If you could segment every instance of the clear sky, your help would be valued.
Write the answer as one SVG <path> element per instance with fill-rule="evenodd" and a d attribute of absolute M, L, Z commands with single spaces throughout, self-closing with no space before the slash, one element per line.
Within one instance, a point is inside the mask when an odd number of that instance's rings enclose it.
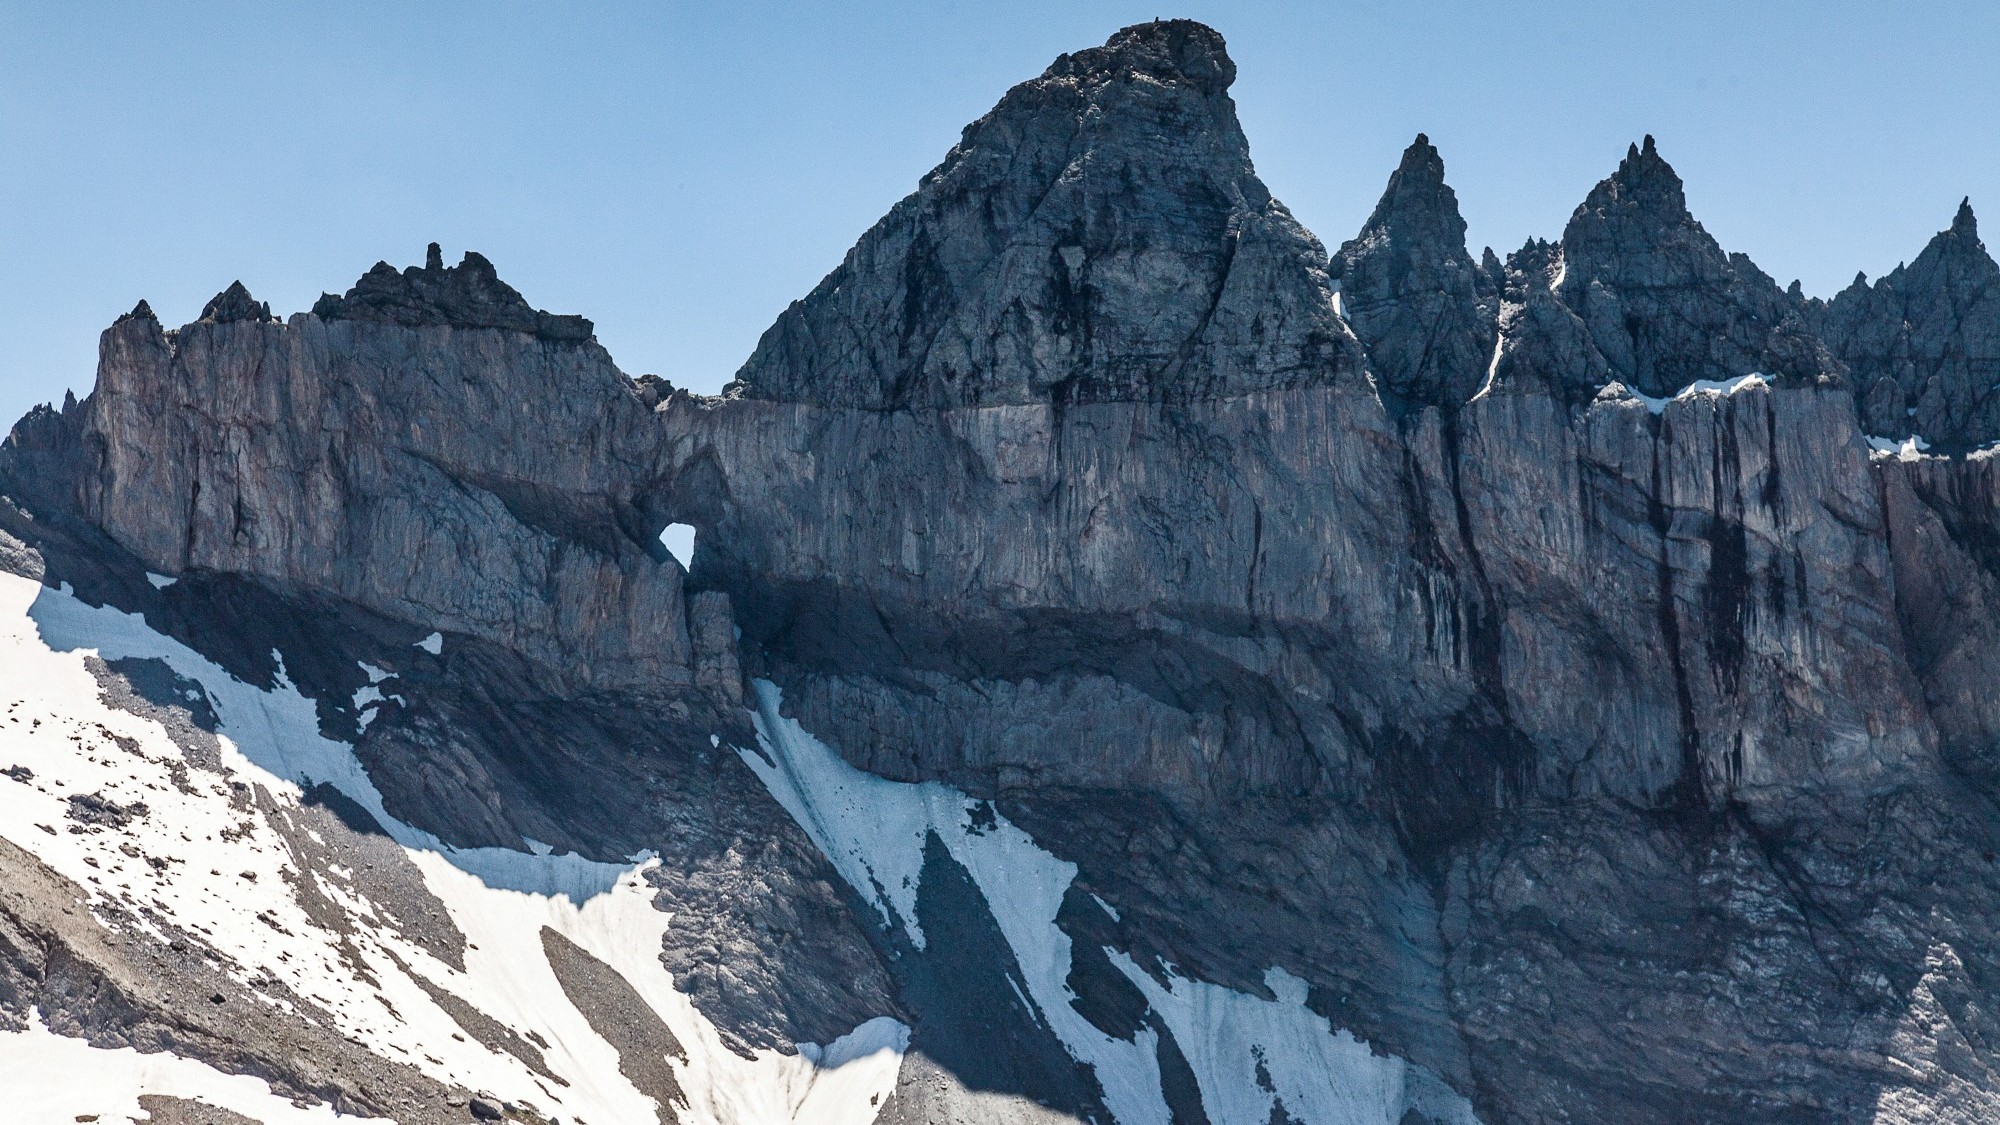
<path fill-rule="evenodd" d="M 1355 233 L 1411 136 L 1425 130 L 1440 148 L 1470 225 L 1473 248 L 1558 235 L 1569 212 L 1642 133 L 1651 132 L 1687 182 L 1692 209 L 1725 246 L 1821 296 L 1914 255 L 1966 194 L 2000 232 L 2000 3 L 1700 2 L 1149 2 L 587 3 L 91 4 L 0 0 L 0 417 L 92 383 L 98 331 L 144 296 L 169 324 L 192 320 L 208 298 L 238 277 L 282 315 L 347 286 L 376 259 L 419 264 L 426 242 L 482 251 L 538 307 L 587 315 L 622 368 L 710 392 L 726 381 L 785 303 L 804 294 L 1008 86 L 1133 21 L 1191 15 L 1221 29 L 1240 68 L 1234 92 L 1262 177 L 1330 247 Z"/>

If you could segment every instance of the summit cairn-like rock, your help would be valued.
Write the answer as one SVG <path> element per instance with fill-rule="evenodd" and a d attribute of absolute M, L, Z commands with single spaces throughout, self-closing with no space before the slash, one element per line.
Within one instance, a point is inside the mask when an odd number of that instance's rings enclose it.
<path fill-rule="evenodd" d="M 314 306 L 313 313 L 325 320 L 368 320 L 414 327 L 440 324 L 463 328 L 496 328 L 531 334 L 548 341 L 581 343 L 593 339 L 594 325 L 582 316 L 552 314 L 534 309 L 517 290 L 499 279 L 492 263 L 482 255 L 468 250 L 458 267 L 443 266 L 441 248 L 434 242 L 427 249 L 426 265 L 398 271 L 386 262 L 378 262 L 343 297 L 325 293 Z"/>
<path fill-rule="evenodd" d="M 1341 246 L 1330 267 L 1339 284 L 1343 315 L 1367 347 L 1372 367 L 1385 393 L 1405 402 L 1454 409 L 1471 397 L 1483 381 L 1495 342 L 1494 261 L 1483 271 L 1466 252 L 1464 223 L 1453 190 L 1445 183 L 1443 161 L 1426 136 L 1419 134 L 1390 178 L 1387 189 L 1359 235 Z"/>

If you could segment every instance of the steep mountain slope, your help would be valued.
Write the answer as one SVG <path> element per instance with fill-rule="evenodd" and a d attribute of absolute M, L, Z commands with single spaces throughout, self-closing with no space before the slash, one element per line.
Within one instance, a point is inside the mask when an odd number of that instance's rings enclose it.
<path fill-rule="evenodd" d="M 1984 681 L 2000 655 L 2000 490 L 1977 414 L 1980 342 L 2000 330 L 1970 210 L 1904 272 L 1821 305 L 1786 290 L 1704 232 L 1650 137 L 1590 193 L 1558 242 L 1472 258 L 1440 154 L 1418 137 L 1363 230 L 1331 259 L 1257 180 L 1227 92 L 1235 71 L 1213 30 L 1176 20 L 1132 27 L 1011 90 L 813 292 L 784 313 L 721 397 L 625 379 L 580 318 L 537 311 L 479 257 L 370 274 L 282 323 L 237 285 L 175 332 L 142 305 L 105 332 L 94 393 L 23 420 L 0 452 L 0 625 L 9 673 L 0 726 L 0 1051 L 118 1076 L 100 1089 L 0 1068 L 52 1114 L 174 1118 L 201 1103 L 257 1119 L 772 1122 L 1464 1125 L 1549 1121 L 1982 1121 L 1999 1114 L 2000 704 Z M 1939 453 L 1890 426 L 1885 379 Z M 698 529 L 688 570 L 658 540 L 670 522 Z"/>

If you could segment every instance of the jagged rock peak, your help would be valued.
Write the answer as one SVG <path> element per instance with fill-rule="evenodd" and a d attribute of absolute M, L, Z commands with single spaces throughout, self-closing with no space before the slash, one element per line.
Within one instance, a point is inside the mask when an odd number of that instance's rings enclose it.
<path fill-rule="evenodd" d="M 434 242 L 427 249 L 425 266 L 398 271 L 386 262 L 378 262 L 343 296 L 324 294 L 312 310 L 320 318 L 374 321 L 406 326 L 445 325 L 462 328 L 497 328 L 527 333 L 555 342 L 586 342 L 593 338 L 594 325 L 582 316 L 558 315 L 534 309 L 519 292 L 500 280 L 492 263 L 479 253 L 467 251 L 457 267 L 443 266 L 441 248 Z"/>
<path fill-rule="evenodd" d="M 1653 137 L 1648 133 L 1641 144 L 1632 145 L 1612 176 L 1598 183 L 1577 213 L 1618 208 L 1651 215 L 1664 222 L 1692 222 L 1687 209 L 1683 182 L 1669 163 L 1659 154 Z"/>
<path fill-rule="evenodd" d="M 1465 225 L 1459 213 L 1455 194 L 1445 181 L 1443 159 L 1425 134 L 1420 133 L 1406 149 L 1381 198 L 1364 227 L 1364 232 L 1371 228 L 1389 227 L 1401 221 L 1414 220 L 1429 226 L 1438 223 L 1455 230 L 1458 243 L 1452 250 L 1464 256 L 1463 238 Z"/>
<path fill-rule="evenodd" d="M 1366 346 L 1383 390 L 1394 400 L 1452 408 L 1468 400 L 1481 383 L 1491 353 L 1497 305 L 1481 300 L 1483 275 L 1466 250 L 1464 224 L 1454 191 L 1445 183 L 1443 160 L 1426 135 L 1420 134 L 1405 151 L 1382 196 L 1359 235 L 1342 246 L 1329 269 L 1340 282 L 1343 315 Z"/>
<path fill-rule="evenodd" d="M 1219 32 L 1195 20 L 1173 19 L 1133 25 L 1116 32 L 1103 46 L 1061 56 L 1045 71 L 1044 78 L 1072 78 L 1086 83 L 1142 78 L 1168 84 L 1186 84 L 1206 94 L 1222 93 L 1233 83 L 1237 72 Z"/>
<path fill-rule="evenodd" d="M 120 324 L 133 320 L 143 320 L 158 323 L 158 318 L 145 299 L 140 299 L 132 310 L 119 316 L 113 324 Z"/>
<path fill-rule="evenodd" d="M 1793 382 L 1817 385 L 1839 379 L 1840 365 L 1810 337 L 1801 306 L 1744 255 L 1728 255 L 1687 209 L 1682 182 L 1649 136 L 1630 148 L 1614 174 L 1596 185 L 1565 227 L 1556 295 L 1580 317 L 1616 380 L 1643 394 L 1664 397 L 1700 380 L 1727 380 L 1760 371 Z"/>
<path fill-rule="evenodd" d="M 1102 47 L 1063 56 L 1039 76 L 1014 86 L 850 252 L 841 265 L 767 331 L 730 390 L 739 395 L 873 409 L 1066 402 L 1184 400 L 1329 381 L 1340 371 L 1360 372 L 1359 345 L 1332 309 L 1323 248 L 1257 180 L 1227 87 L 1234 73 L 1219 35 L 1198 23 L 1168 21 L 1125 28 Z"/>
<path fill-rule="evenodd" d="M 244 321 L 264 322 L 272 319 L 268 303 L 256 301 L 241 281 L 237 280 L 207 303 L 198 319 L 202 322 L 221 323 Z"/>
<path fill-rule="evenodd" d="M 1819 318 L 1819 330 L 1832 352 L 1852 369 L 1864 427 L 1874 435 L 1898 439 L 1917 434 L 1941 452 L 1958 452 L 2000 440 L 2000 338 L 2000 268 L 1981 243 L 1969 198 L 1961 202 L 1950 226 L 1933 236 L 1919 255 L 1869 284 L 1863 274 L 1833 298 Z"/>

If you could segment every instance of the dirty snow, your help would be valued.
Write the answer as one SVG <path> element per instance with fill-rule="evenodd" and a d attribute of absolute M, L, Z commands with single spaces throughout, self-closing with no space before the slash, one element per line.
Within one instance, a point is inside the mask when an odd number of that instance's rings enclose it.
<path fill-rule="evenodd" d="M 925 944 L 915 916 L 925 841 L 933 833 L 976 883 L 1026 979 L 1014 982 L 1073 1056 L 1094 1069 L 1118 1125 L 1165 1125 L 1169 1120 L 1157 1062 L 1157 1033 L 1147 1027 L 1132 1040 L 1111 1039 L 1077 1014 L 1068 982 L 1072 940 L 1054 922 L 1076 866 L 1050 855 L 997 811 L 944 784 L 901 784 L 860 771 L 780 712 L 782 696 L 775 684 L 755 683 L 759 751 L 738 751 L 850 884 L 873 902 L 887 928 L 902 930 L 919 949 Z M 1477 1125 L 1468 1105 L 1435 1077 L 1403 1060 L 1381 1055 L 1305 1007 L 1306 984 L 1274 968 L 1266 978 L 1278 999 L 1269 1001 L 1163 971 L 1169 984 L 1162 986 L 1121 952 L 1107 950 L 1121 970 L 1139 986 L 1189 1058 L 1213 1125 L 1269 1125 L 1277 1098 L 1302 1125 L 1398 1125 L 1406 1109 L 1417 1108 L 1450 1125 Z M 1257 1079 L 1260 1064 L 1276 1091 L 1266 1091 Z M 1116 910 L 1099 897 L 1098 904 L 1115 918 Z"/>
<path fill-rule="evenodd" d="M 0 1093 L 4 1093 L 7 1119 L 32 1125 L 96 1120 L 104 1125 L 151 1120 L 137 1100 L 142 1095 L 163 1095 L 195 1100 L 272 1125 L 392 1125 L 384 1119 L 335 1114 L 325 1103 L 303 1108 L 273 1093 L 263 1079 L 223 1073 L 199 1062 L 164 1053 L 143 1054 L 130 1048 L 98 1048 L 80 1039 L 55 1035 L 43 1025 L 38 1012 L 31 1012 L 27 1029 L 0 1033 Z"/>
<path fill-rule="evenodd" d="M 619 1073 L 616 1053 L 569 1000 L 541 950 L 540 929 L 547 925 L 619 972 L 644 996 L 689 1054 L 674 1070 L 689 1103 L 677 1109 L 681 1122 L 717 1125 L 867 1125 L 893 1088 L 908 1032 L 893 1020 L 874 1020 L 825 1048 L 804 1044 L 797 1055 L 762 1050 L 749 1059 L 729 1050 L 660 964 L 658 953 L 672 917 L 655 909 L 644 872 L 662 859 L 644 854 L 625 864 L 595 862 L 530 843 L 531 850 L 455 849 L 392 817 L 349 746 L 320 736 L 314 704 L 282 678 L 271 692 L 248 685 L 134 617 L 10 575 L 0 576 L 0 766 L 24 765 L 34 772 L 26 783 L 0 775 L 0 833 L 85 889 L 99 919 L 137 917 L 140 930 L 170 924 L 201 936 L 220 954 L 219 966 L 241 984 L 269 976 L 327 1012 L 340 1035 L 438 1079 L 537 1107 L 567 1122 L 650 1121 L 655 1107 Z M 228 781 L 262 789 L 280 806 L 297 806 L 313 783 L 330 783 L 366 810 L 404 848 L 469 944 L 462 973 L 406 938 L 348 884 L 294 869 L 291 850 L 268 820 L 231 802 Z M 157 722 L 105 706 L 83 658 L 93 650 L 106 659 L 155 658 L 198 685 L 218 718 L 226 777 L 191 770 L 175 785 L 182 754 Z M 513 1056 L 486 1048 L 461 1030 L 410 974 L 452 993 L 519 1034 L 540 1034 L 548 1067 L 572 1085 L 546 1083 Z M 289 888 L 289 879 L 310 879 L 348 912 L 366 976 L 342 961 L 338 936 L 316 928 Z M 120 830 L 68 833 L 67 797 L 96 792 L 123 806 L 144 802 L 147 812 Z M 0 1071 L 0 1105 L 31 1095 L 42 1083 Z"/>

